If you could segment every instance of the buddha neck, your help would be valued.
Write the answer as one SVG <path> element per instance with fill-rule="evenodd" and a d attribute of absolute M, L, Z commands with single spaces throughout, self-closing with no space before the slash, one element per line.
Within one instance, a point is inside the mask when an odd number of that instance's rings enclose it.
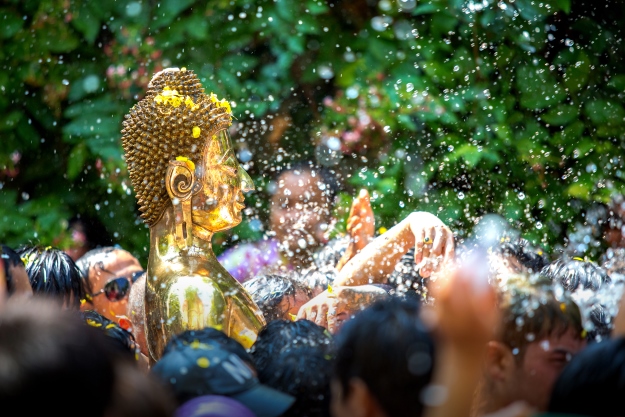
<path fill-rule="evenodd" d="M 168 207 L 159 221 L 154 226 L 150 228 L 150 246 L 149 263 L 151 264 L 171 261 L 176 258 L 183 257 L 197 257 L 209 260 L 216 259 L 212 247 L 211 241 L 213 233 L 194 224 L 192 228 L 192 244 L 185 250 L 181 250 L 176 243 L 175 234 L 175 226 L 173 208 Z"/>

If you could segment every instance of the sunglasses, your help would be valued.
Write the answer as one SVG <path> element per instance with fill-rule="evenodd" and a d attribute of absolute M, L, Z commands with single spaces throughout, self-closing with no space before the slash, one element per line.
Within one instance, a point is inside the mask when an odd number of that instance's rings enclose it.
<path fill-rule="evenodd" d="M 119 301 L 125 298 L 128 294 L 132 283 L 136 282 L 139 277 L 145 272 L 143 271 L 138 271 L 131 274 L 130 277 L 117 277 L 108 281 L 100 291 L 90 295 L 91 299 L 103 293 L 109 301 Z"/>

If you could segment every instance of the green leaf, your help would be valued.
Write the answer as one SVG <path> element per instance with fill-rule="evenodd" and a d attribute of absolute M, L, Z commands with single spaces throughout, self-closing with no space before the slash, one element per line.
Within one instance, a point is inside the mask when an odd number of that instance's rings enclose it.
<path fill-rule="evenodd" d="M 0 132 L 3 132 L 11 130 L 15 128 L 22 117 L 22 113 L 16 110 L 9 113 L 5 115 L 0 115 Z"/>
<path fill-rule="evenodd" d="M 18 14 L 10 10 L 0 9 L 0 39 L 9 39 L 22 29 L 24 21 Z"/>
<path fill-rule="evenodd" d="M 517 87 L 521 93 L 521 98 L 520 102 L 523 107 L 533 110 L 540 110 L 558 104 L 566 97 L 566 93 L 562 87 L 558 85 L 554 77 L 548 71 L 548 69 L 531 66 L 522 66 L 517 71 L 516 83 Z"/>
<path fill-rule="evenodd" d="M 560 104 L 546 113 L 541 116 L 542 120 L 552 125 L 563 126 L 568 124 L 577 118 L 579 114 L 579 110 L 577 106 Z"/>
<path fill-rule="evenodd" d="M 72 180 L 76 178 L 83 168 L 85 162 L 87 157 L 87 151 L 84 141 L 74 146 L 68 158 L 67 169 L 67 175 L 68 179 Z"/>
<path fill-rule="evenodd" d="M 575 183 L 571 185 L 566 189 L 566 194 L 571 197 L 577 198 L 585 200 L 590 200 L 590 189 L 588 185 L 580 183 Z"/>
<path fill-rule="evenodd" d="M 426 4 L 421 4 L 414 9 L 412 13 L 413 16 L 423 15 L 424 14 L 431 14 L 437 12 L 437 5 L 430 3 L 424 3 Z"/>
<path fill-rule="evenodd" d="M 99 32 L 101 25 L 97 13 L 90 8 L 88 3 L 83 3 L 71 22 L 76 29 L 83 34 L 86 40 L 89 44 L 93 44 Z"/>
<path fill-rule="evenodd" d="M 571 10 L 571 0 L 556 0 L 556 3 L 559 8 L 567 14 L 569 14 Z"/>
<path fill-rule="evenodd" d="M 577 92 L 586 85 L 590 72 L 590 58 L 581 50 L 575 62 L 571 62 L 566 71 L 564 78 L 564 83 L 571 93 Z"/>
<path fill-rule="evenodd" d="M 613 125 L 619 125 L 623 124 L 625 117 L 625 111 L 621 105 L 618 102 L 601 99 L 588 102 L 584 107 L 584 111 L 585 113 L 595 125 L 600 125 L 606 123 Z"/>
<path fill-rule="evenodd" d="M 625 74 L 619 74 L 612 76 L 607 84 L 609 86 L 613 88 L 617 91 L 623 93 L 621 92 L 625 92 Z"/>
<path fill-rule="evenodd" d="M 325 13 L 329 11 L 329 7 L 325 4 L 325 1 L 315 0 L 309 0 L 307 3 L 307 10 L 308 8 L 310 14 L 315 15 L 317 15 Z"/>

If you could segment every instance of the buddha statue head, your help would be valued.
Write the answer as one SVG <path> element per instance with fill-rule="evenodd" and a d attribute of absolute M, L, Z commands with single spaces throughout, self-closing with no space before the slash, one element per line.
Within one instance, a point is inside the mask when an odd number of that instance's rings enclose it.
<path fill-rule="evenodd" d="M 143 220 L 151 227 L 155 226 L 169 207 L 173 208 L 176 244 L 182 249 L 189 246 L 193 235 L 209 241 L 212 233 L 236 226 L 241 222 L 241 212 L 244 207 L 243 192 L 253 190 L 253 181 L 237 161 L 228 130 L 232 122 L 231 106 L 226 100 L 219 100 L 214 94 L 206 95 L 198 78 L 191 70 L 172 68 L 156 73 L 150 82 L 146 96 L 132 108 L 123 123 L 122 141 L 130 176 L 138 201 Z"/>

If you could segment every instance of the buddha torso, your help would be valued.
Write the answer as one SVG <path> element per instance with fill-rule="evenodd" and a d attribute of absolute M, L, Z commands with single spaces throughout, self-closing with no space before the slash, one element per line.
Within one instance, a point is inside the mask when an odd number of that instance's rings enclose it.
<path fill-rule="evenodd" d="M 171 229 L 173 223 L 171 210 L 167 210 L 161 220 L 151 231 L 151 247 L 148 265 L 145 298 L 146 330 L 149 350 L 153 360 L 160 358 L 165 345 L 172 335 L 188 330 L 210 327 L 220 330 L 248 348 L 254 343 L 258 332 L 264 324 L 262 314 L 245 290 L 227 271 L 218 261 L 211 249 L 210 242 L 194 236 L 192 245 L 186 250 L 181 250 L 174 244 Z"/>

